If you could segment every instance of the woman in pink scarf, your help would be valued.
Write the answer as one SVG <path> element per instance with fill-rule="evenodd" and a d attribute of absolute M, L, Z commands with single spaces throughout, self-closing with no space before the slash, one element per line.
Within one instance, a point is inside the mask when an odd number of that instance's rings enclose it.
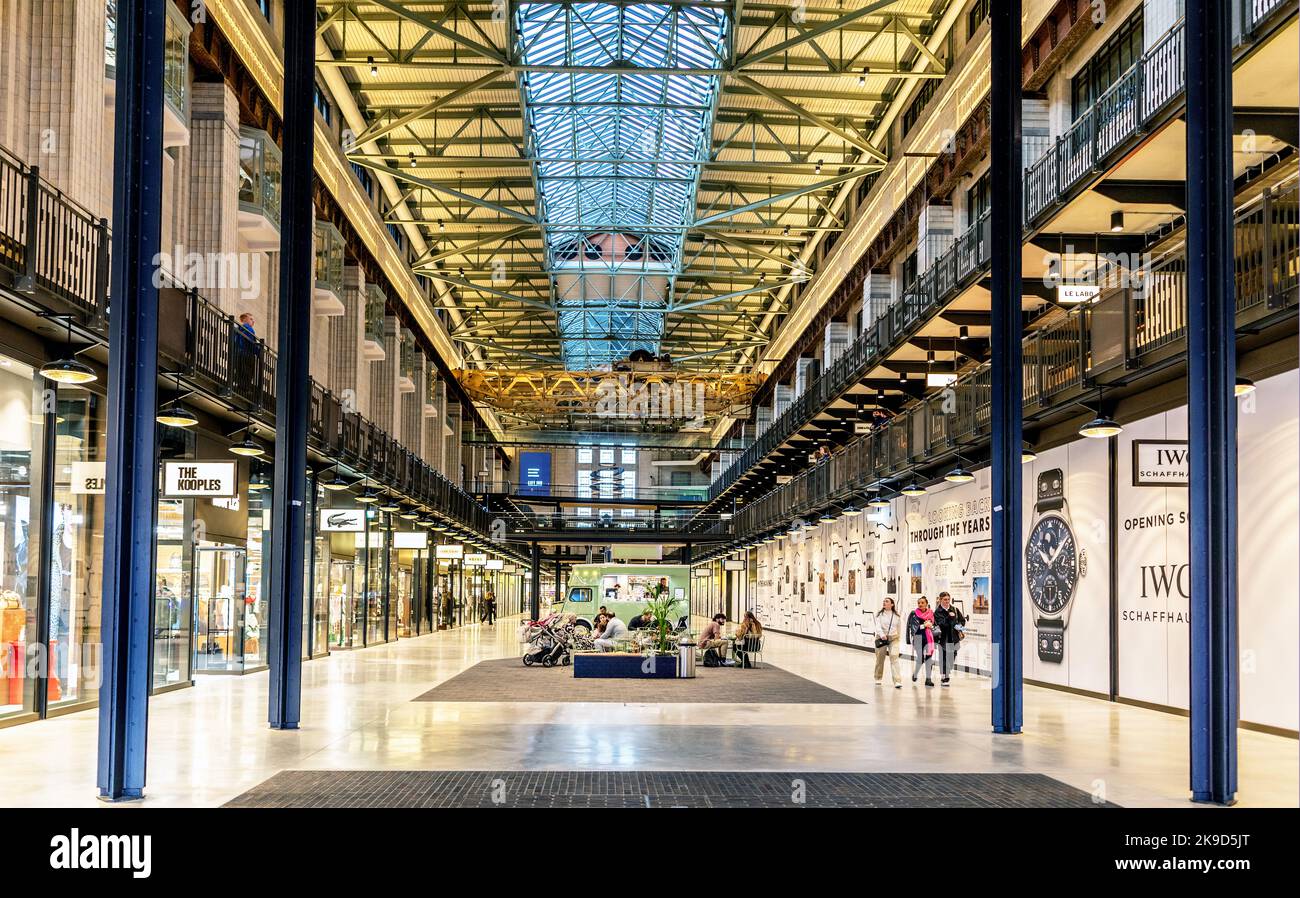
<path fill-rule="evenodd" d="M 921 596 L 917 602 L 917 607 L 910 613 L 907 623 L 907 636 L 914 653 L 914 668 L 911 681 L 916 682 L 923 665 L 925 669 L 925 686 L 933 687 L 932 673 L 934 662 L 935 643 L 934 632 L 934 615 L 925 596 Z"/>

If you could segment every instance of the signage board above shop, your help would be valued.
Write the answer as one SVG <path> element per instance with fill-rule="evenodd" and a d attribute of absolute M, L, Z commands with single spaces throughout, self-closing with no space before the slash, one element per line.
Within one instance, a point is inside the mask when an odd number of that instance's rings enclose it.
<path fill-rule="evenodd" d="M 460 560 L 464 554 L 464 546 L 458 543 L 438 544 L 435 550 L 435 556 L 437 560 Z"/>
<path fill-rule="evenodd" d="M 1101 288 L 1095 285 L 1075 284 L 1060 284 L 1057 289 L 1057 302 L 1062 305 L 1073 304 L 1078 304 L 1091 302 L 1099 296 Z"/>
<path fill-rule="evenodd" d="M 1188 441 L 1172 440 L 1133 440 L 1133 487 L 1184 487 L 1188 485 Z"/>
<path fill-rule="evenodd" d="M 346 509 L 338 508 L 334 509 L 321 509 L 319 513 L 319 532 L 346 532 L 359 533 L 365 531 L 365 513 L 363 509 L 357 508 Z"/>
<path fill-rule="evenodd" d="M 464 562 L 466 566 L 475 567 L 482 567 L 486 565 L 488 559 L 486 553 L 468 553 L 464 555 Z"/>
<path fill-rule="evenodd" d="M 101 495 L 105 493 L 106 487 L 106 462 L 74 461 L 71 466 L 70 492 L 75 495 Z"/>
<path fill-rule="evenodd" d="M 742 571 L 746 570 L 746 561 L 743 559 L 733 559 L 729 558 L 724 560 L 723 565 L 723 569 L 727 571 Z"/>
<path fill-rule="evenodd" d="M 233 461 L 169 461 L 164 463 L 163 496 L 167 498 L 210 497 L 231 497 L 238 494 L 237 464 Z"/>
<path fill-rule="evenodd" d="M 485 570 L 495 570 L 504 571 L 504 563 L 503 559 L 488 559 L 485 565 Z"/>
<path fill-rule="evenodd" d="M 398 531 L 393 534 L 393 547 L 397 549 L 426 549 L 428 541 L 428 533 L 417 531 Z"/>

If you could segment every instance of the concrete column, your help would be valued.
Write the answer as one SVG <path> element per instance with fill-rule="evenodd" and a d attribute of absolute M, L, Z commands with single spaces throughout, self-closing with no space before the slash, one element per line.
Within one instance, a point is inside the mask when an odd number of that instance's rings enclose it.
<path fill-rule="evenodd" d="M 415 386 L 414 390 L 402 394 L 400 399 L 401 419 L 398 440 L 409 450 L 423 458 L 425 389 L 427 384 L 425 370 L 426 361 L 423 352 L 418 349 L 414 349 L 411 378 Z"/>
<path fill-rule="evenodd" d="M 344 314 L 330 318 L 328 322 L 329 366 L 328 388 L 341 398 L 348 409 L 369 417 L 370 403 L 370 362 L 362 358 L 362 345 L 365 323 L 365 279 L 362 268 L 348 265 L 344 270 L 344 293 L 342 299 L 345 309 Z"/>
<path fill-rule="evenodd" d="M 943 255 L 952 244 L 954 236 L 954 222 L 953 207 L 949 205 L 928 205 L 922 209 L 918 223 L 917 269 L 920 274 L 929 269 L 939 257 Z"/>
<path fill-rule="evenodd" d="M 385 359 L 370 362 L 370 420 L 390 435 L 396 434 L 398 395 L 398 374 L 400 363 L 400 325 L 396 316 L 386 316 L 384 322 L 384 341 Z"/>
<path fill-rule="evenodd" d="M 192 101 L 191 140 L 189 151 L 189 250 L 201 254 L 218 254 L 225 259 L 240 253 L 238 195 L 239 173 L 239 111 L 236 97 L 224 83 L 198 83 L 193 86 Z M 236 315 L 239 304 L 239 290 L 229 284 L 221 287 L 207 286 L 203 292 L 205 297 L 226 312 Z M 256 271 L 260 280 L 266 274 L 261 259 L 256 259 L 257 268 L 240 266 L 241 270 Z M 257 322 L 260 327 L 266 324 L 263 315 Z"/>
<path fill-rule="evenodd" d="M 0 143 L 12 148 L 30 164 L 39 165 L 42 177 L 98 216 L 108 217 L 112 200 L 111 181 L 106 178 L 102 139 L 109 116 L 105 108 L 105 54 L 106 4 L 79 0 L 7 0 L 0 8 Z"/>

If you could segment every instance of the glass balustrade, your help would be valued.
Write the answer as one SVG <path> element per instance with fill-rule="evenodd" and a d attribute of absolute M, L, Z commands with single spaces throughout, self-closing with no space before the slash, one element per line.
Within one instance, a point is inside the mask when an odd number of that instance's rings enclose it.
<path fill-rule="evenodd" d="M 280 149 L 265 131 L 249 128 L 241 128 L 239 160 L 240 168 L 239 200 L 241 212 L 264 218 L 278 232 L 281 220 L 281 197 L 283 162 Z"/>

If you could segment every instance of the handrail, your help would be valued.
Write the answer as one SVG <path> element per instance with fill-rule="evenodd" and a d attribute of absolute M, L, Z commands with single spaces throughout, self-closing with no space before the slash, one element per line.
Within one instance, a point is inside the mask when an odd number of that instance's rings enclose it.
<path fill-rule="evenodd" d="M 863 492 L 879 483 L 904 478 L 923 457 L 955 453 L 985 439 L 991 419 L 991 367 L 986 362 L 936 396 L 931 397 L 832 453 L 830 459 L 800 474 L 740 509 L 733 522 L 733 533 L 746 539 Z M 1176 246 L 1158 259 L 1135 286 L 1117 288 L 1125 302 L 1128 327 L 1117 329 L 1099 314 L 1109 295 L 1062 313 L 1024 339 L 1024 406 L 1049 408 L 1059 396 L 1067 403 L 1091 385 L 1094 376 L 1113 357 L 1105 343 L 1121 342 L 1114 349 L 1133 365 L 1186 339 L 1185 246 Z M 1243 325 L 1258 320 L 1259 314 L 1294 307 L 1300 299 L 1300 181 L 1294 176 L 1240 206 L 1236 213 L 1236 288 L 1238 319 Z"/>
<path fill-rule="evenodd" d="M 39 290 L 66 303 L 82 316 L 81 324 L 102 343 L 107 343 L 110 231 L 107 220 L 98 218 L 42 179 L 38 167 L 28 166 L 9 150 L 0 146 L 0 268 L 12 272 L 15 291 L 35 295 Z M 344 406 L 341 400 L 312 379 L 309 436 L 328 457 L 347 462 L 356 471 L 394 489 L 402 488 L 411 499 L 454 516 L 467 526 L 486 533 L 489 527 L 488 513 L 465 490 L 401 446 L 392 437 Z M 183 297 L 184 333 L 178 344 L 159 351 L 179 354 L 175 360 L 190 376 L 210 383 L 216 393 L 245 411 L 269 431 L 275 408 L 277 355 L 264 341 L 246 336 L 236 321 L 198 293 L 162 273 L 160 294 Z"/>
<path fill-rule="evenodd" d="M 1026 230 L 1066 192 L 1104 166 L 1105 162 L 1125 149 L 1129 140 L 1162 115 L 1184 90 L 1184 23 L 1179 21 L 1077 119 L 1073 126 L 1025 169 L 1024 220 Z M 965 288 L 969 274 L 988 263 L 987 245 L 979 248 L 977 264 L 959 257 L 963 241 L 988 235 L 975 224 L 919 278 L 916 284 L 888 309 L 876 326 L 859 335 L 847 352 L 861 352 L 866 362 L 886 353 L 904 334 L 900 329 L 916 323 L 919 311 L 932 309 L 953 295 L 953 263 L 960 262 L 960 286 Z M 741 476 L 805 425 L 812 416 L 846 389 L 844 371 L 832 366 L 805 393 L 825 400 L 815 409 L 797 399 L 712 483 L 708 500 L 714 501 Z M 1243 41 L 1288 0 L 1243 0 Z"/>

